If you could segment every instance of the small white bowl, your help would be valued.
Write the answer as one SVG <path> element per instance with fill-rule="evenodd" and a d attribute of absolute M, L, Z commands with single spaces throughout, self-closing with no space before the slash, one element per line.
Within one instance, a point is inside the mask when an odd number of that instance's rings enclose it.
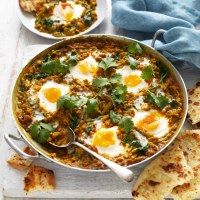
<path fill-rule="evenodd" d="M 44 37 L 50 39 L 54 39 L 59 40 L 69 38 L 74 36 L 56 37 L 52 35 L 47 33 L 41 32 L 34 28 L 35 22 L 35 18 L 33 15 L 33 13 L 23 12 L 19 4 L 19 1 L 15 1 L 17 2 L 16 8 L 17 6 L 17 13 L 20 20 L 24 26 L 32 32 L 42 37 Z M 97 2 L 97 6 L 96 10 L 97 14 L 97 21 L 96 21 L 87 29 L 85 31 L 75 35 L 73 36 L 82 35 L 83 35 L 91 31 L 97 27 L 103 20 L 105 16 L 107 9 L 107 1 L 105 0 L 96 0 Z"/>

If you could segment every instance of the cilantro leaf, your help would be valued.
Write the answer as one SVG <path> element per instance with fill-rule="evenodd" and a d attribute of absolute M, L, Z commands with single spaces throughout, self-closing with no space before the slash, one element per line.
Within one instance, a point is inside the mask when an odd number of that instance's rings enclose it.
<path fill-rule="evenodd" d="M 169 74 L 169 71 L 165 66 L 164 67 L 158 59 L 157 63 L 157 67 L 158 65 L 160 79 L 163 84 L 166 80 Z"/>
<path fill-rule="evenodd" d="M 41 64 L 41 70 L 43 73 L 52 74 L 64 73 L 67 72 L 68 68 L 68 66 L 66 65 L 58 59 L 54 60 L 52 60 L 49 56 L 47 60 L 47 61 L 44 62 L 44 60 Z"/>
<path fill-rule="evenodd" d="M 54 21 L 53 20 L 49 18 L 44 18 L 46 19 L 39 19 L 41 23 L 47 27 L 48 28 L 50 28 L 54 23 Z"/>
<path fill-rule="evenodd" d="M 129 117 L 126 117 L 122 118 L 119 122 L 119 127 L 123 128 L 127 134 L 131 131 L 133 127 L 133 123 Z"/>
<path fill-rule="evenodd" d="M 159 107 L 161 109 L 162 109 L 167 105 L 169 104 L 169 99 L 167 97 L 163 96 L 157 96 L 153 93 L 149 91 L 148 90 L 146 98 L 146 102 L 152 103 Z"/>
<path fill-rule="evenodd" d="M 114 58 L 103 58 L 99 64 L 98 62 L 98 67 L 103 68 L 101 69 L 107 70 L 109 68 L 118 66 L 117 65 L 117 64 Z"/>
<path fill-rule="evenodd" d="M 92 17 L 92 10 L 88 9 L 90 10 L 87 10 L 83 18 L 86 24 L 91 25 L 92 25 L 93 22 Z"/>
<path fill-rule="evenodd" d="M 52 125 L 50 124 L 48 124 L 40 122 L 39 123 L 35 123 L 30 126 L 31 136 L 33 139 L 42 144 L 43 143 L 47 142 L 48 138 L 50 137 L 50 133 L 54 131 L 54 129 Z"/>
<path fill-rule="evenodd" d="M 76 65 L 78 61 L 78 57 L 76 52 L 72 52 L 69 58 L 66 62 L 66 64 L 68 67 L 68 68 L 72 67 Z"/>
<path fill-rule="evenodd" d="M 114 105 L 120 104 L 121 103 L 125 101 L 125 95 L 127 90 L 127 86 L 126 85 L 122 85 L 122 84 L 116 87 L 112 90 L 111 96 L 113 100 Z"/>
<path fill-rule="evenodd" d="M 120 84 L 121 83 L 122 75 L 119 73 L 115 73 L 117 74 L 112 75 L 109 80 L 111 82 L 109 83 L 116 84 Z"/>
<path fill-rule="evenodd" d="M 128 52 L 131 54 L 142 54 L 143 52 L 142 48 L 140 46 L 137 42 L 131 42 L 133 43 L 129 44 L 128 48 Z"/>
<path fill-rule="evenodd" d="M 121 119 L 121 115 L 117 114 L 112 110 L 110 110 L 110 114 L 109 115 L 112 122 L 117 124 L 117 122 L 118 124 Z"/>
<path fill-rule="evenodd" d="M 149 80 L 149 79 L 153 78 L 153 69 L 152 65 L 148 65 L 150 66 L 146 67 L 141 75 L 141 78 L 145 80 Z"/>
<path fill-rule="evenodd" d="M 88 99 L 87 104 L 86 112 L 87 114 L 91 114 L 98 109 L 98 101 L 97 100 L 92 98 L 93 99 Z"/>
<path fill-rule="evenodd" d="M 179 105 L 179 103 L 175 100 L 174 100 L 170 102 L 171 107 L 173 108 L 177 108 Z"/>
<path fill-rule="evenodd" d="M 62 96 L 58 99 L 57 103 L 57 107 L 58 109 L 62 109 L 64 108 L 69 110 L 70 111 L 76 106 L 76 102 L 78 101 L 77 97 L 73 96 L 68 95 L 70 94 L 66 94 Z"/>
<path fill-rule="evenodd" d="M 105 86 L 110 84 L 108 79 L 106 78 L 97 78 L 93 80 L 92 86 L 96 87 L 101 88 Z"/>
<path fill-rule="evenodd" d="M 141 144 L 140 141 L 136 140 L 134 135 L 129 133 L 130 134 L 126 134 L 126 136 L 122 139 L 122 143 L 127 143 L 131 146 L 139 148 L 140 146 L 141 148 Z"/>
<path fill-rule="evenodd" d="M 70 128 L 74 129 L 73 130 L 77 127 L 79 123 L 79 119 L 78 116 L 75 115 L 75 116 L 70 115 L 69 118 L 69 122 Z"/>
<path fill-rule="evenodd" d="M 136 68 L 138 64 L 137 61 L 136 62 L 133 58 L 131 59 L 132 58 L 128 55 L 127 54 L 126 58 L 130 65 L 131 70 L 132 69 L 135 69 Z"/>
<path fill-rule="evenodd" d="M 87 103 L 88 99 L 87 97 L 83 97 L 83 95 L 80 99 L 75 102 L 75 106 L 78 108 L 81 107 Z"/>
<path fill-rule="evenodd" d="M 137 153 L 138 157 L 139 156 L 147 155 L 146 154 L 150 146 L 148 143 L 147 145 L 146 145 L 142 147 L 138 148 Z"/>

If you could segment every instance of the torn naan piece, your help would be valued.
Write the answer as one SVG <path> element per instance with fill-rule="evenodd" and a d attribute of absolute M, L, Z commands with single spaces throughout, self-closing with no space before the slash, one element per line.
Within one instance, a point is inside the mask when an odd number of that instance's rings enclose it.
<path fill-rule="evenodd" d="M 26 159 L 22 157 L 18 154 L 14 154 L 12 157 L 7 160 L 7 163 L 14 168 L 22 171 L 23 170 L 27 169 L 31 164 L 34 161 L 31 159 Z M 23 151 L 28 154 L 31 155 L 37 155 L 32 151 L 31 151 L 29 147 L 25 147 Z"/>
<path fill-rule="evenodd" d="M 190 200 L 195 199 L 200 197 L 200 165 L 197 166 L 193 168 L 194 174 L 194 178 L 189 181 L 188 183 L 184 183 L 183 185 L 175 187 L 172 192 L 171 195 L 174 199 L 175 200 Z"/>
<path fill-rule="evenodd" d="M 54 190 L 55 188 L 55 178 L 54 173 L 53 171 L 40 166 L 30 166 L 27 173 L 24 178 L 24 190 L 27 192 L 31 192 L 35 190 L 39 190 L 43 192 L 49 190 Z"/>
<path fill-rule="evenodd" d="M 133 188 L 132 194 L 135 200 L 145 200 L 147 199 L 160 200 L 164 198 L 169 194 L 170 194 L 173 188 L 178 185 L 181 185 L 187 182 L 193 178 L 193 172 L 190 166 L 188 165 L 183 153 L 179 147 L 175 145 L 170 149 L 163 154 L 158 157 L 149 164 L 143 171 L 140 175 L 136 183 Z"/>
<path fill-rule="evenodd" d="M 200 165 L 200 130 L 183 130 L 185 131 L 181 131 L 177 138 L 175 139 L 174 144 L 178 145 L 181 150 L 183 153 L 186 159 L 189 166 L 192 167 L 192 168 L 197 166 Z"/>
<path fill-rule="evenodd" d="M 200 129 L 200 80 L 198 83 L 197 81 L 196 87 L 192 89 L 188 90 L 188 119 L 194 128 Z"/>
<path fill-rule="evenodd" d="M 30 12 L 37 11 L 37 10 L 44 1 L 45 0 L 19 0 L 20 7 L 21 7 L 23 11 Z"/>

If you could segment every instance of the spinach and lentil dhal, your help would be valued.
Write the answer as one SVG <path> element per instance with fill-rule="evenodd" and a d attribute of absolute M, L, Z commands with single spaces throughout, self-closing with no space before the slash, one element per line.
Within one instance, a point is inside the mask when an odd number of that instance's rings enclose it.
<path fill-rule="evenodd" d="M 85 31 L 87 29 L 97 20 L 96 6 L 97 6 L 96 0 L 50 0 L 46 0 L 42 2 L 34 15 L 36 19 L 35 22 L 35 28 L 41 32 L 45 32 L 46 33 L 51 34 L 56 37 L 60 37 L 71 36 L 78 34 Z"/>
<path fill-rule="evenodd" d="M 61 145 L 68 141 L 68 135 L 66 129 L 69 125 L 75 132 L 76 136 L 76 140 L 107 158 L 121 165 L 129 165 L 143 160 L 159 151 L 171 138 L 174 134 L 180 122 L 183 111 L 183 99 L 181 89 L 177 81 L 167 68 L 158 60 L 145 53 L 139 44 L 134 42 L 130 44 L 107 38 L 92 38 L 81 38 L 65 41 L 61 46 L 54 50 L 50 50 L 46 55 L 39 58 L 27 67 L 20 80 L 16 96 L 17 100 L 17 116 L 21 125 L 31 136 L 36 141 L 41 144 L 49 152 L 49 156 L 67 165 L 81 168 L 92 169 L 104 169 L 105 167 L 102 163 L 78 147 L 74 146 L 67 148 L 56 148 L 48 143 L 51 142 Z"/>

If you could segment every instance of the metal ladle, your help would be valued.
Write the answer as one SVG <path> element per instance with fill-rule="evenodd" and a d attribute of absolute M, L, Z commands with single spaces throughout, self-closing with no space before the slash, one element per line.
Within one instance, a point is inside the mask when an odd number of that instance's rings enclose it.
<path fill-rule="evenodd" d="M 48 142 L 52 145 L 61 148 L 71 146 L 69 145 L 73 144 L 83 149 L 98 159 L 102 162 L 113 171 L 123 180 L 127 182 L 131 182 L 134 178 L 134 175 L 132 171 L 111 161 L 96 153 L 80 143 L 75 141 L 75 135 L 74 131 L 70 128 L 68 126 L 67 130 L 69 134 L 69 141 L 68 143 L 64 145 L 60 145 L 60 146 L 55 144 L 51 142 Z"/>

